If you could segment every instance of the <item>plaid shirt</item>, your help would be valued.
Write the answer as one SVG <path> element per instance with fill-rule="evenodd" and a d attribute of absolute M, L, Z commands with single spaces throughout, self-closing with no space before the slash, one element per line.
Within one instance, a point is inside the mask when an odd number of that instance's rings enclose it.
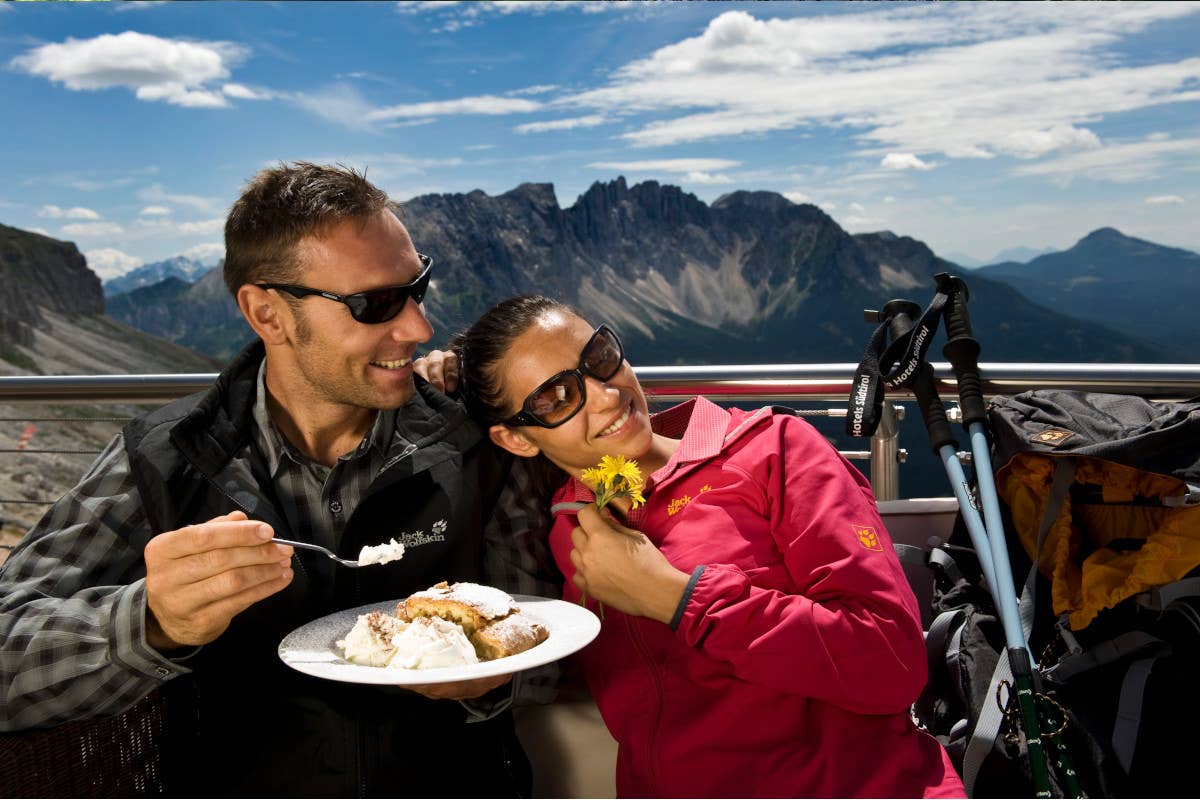
<path fill-rule="evenodd" d="M 130 533 L 150 530 L 121 435 L 115 437 L 77 485 L 64 495 L 29 533 L 0 569 L 0 730 L 16 730 L 121 713 L 165 681 L 189 672 L 187 657 L 167 658 L 148 645 L 145 638 L 145 566 L 140 552 L 129 545 Z M 301 537 L 335 549 L 349 515 L 393 449 L 406 447 L 404 410 L 381 413 L 359 447 L 339 458 L 332 468 L 317 464 L 300 454 L 275 429 L 266 411 L 263 370 L 260 366 L 257 402 L 254 409 L 255 443 L 266 456 L 276 493 L 286 501 L 288 522 Z M 532 487 L 532 478 L 518 458 L 485 530 L 484 578 L 490 583 L 513 593 L 558 597 L 547 546 L 548 511 Z M 514 677 L 512 695 L 518 702 L 548 702 L 554 698 L 556 671 L 539 669 Z M 497 704 L 464 702 L 474 718 L 483 718 L 508 706 L 508 698 Z"/>

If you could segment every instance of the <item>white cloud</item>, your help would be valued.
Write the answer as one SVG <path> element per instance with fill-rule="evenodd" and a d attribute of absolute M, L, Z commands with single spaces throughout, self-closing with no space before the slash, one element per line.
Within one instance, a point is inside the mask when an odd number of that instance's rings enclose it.
<path fill-rule="evenodd" d="M 102 237 L 123 234 L 124 230 L 119 224 L 107 222 L 98 222 L 96 223 L 74 223 L 65 225 L 60 228 L 61 235 L 75 237 Z"/>
<path fill-rule="evenodd" d="M 1121 183 L 1148 179 L 1166 171 L 1171 163 L 1180 160 L 1193 164 L 1200 155 L 1200 138 L 1185 139 L 1146 139 L 1124 143 L 1112 143 L 1092 150 L 1064 155 L 1050 160 L 1018 166 L 1013 172 L 1018 175 L 1039 175 L 1051 177 L 1060 182 L 1068 182 L 1076 178 L 1083 178 Z"/>
<path fill-rule="evenodd" d="M 700 171 L 694 171 L 686 174 L 682 179 L 682 182 L 712 185 L 727 184 L 733 183 L 733 179 L 727 176 Z"/>
<path fill-rule="evenodd" d="M 935 165 L 930 164 L 923 161 L 917 156 L 911 153 L 889 153 L 880 161 L 880 166 L 885 169 L 894 170 L 906 170 L 913 169 L 921 171 L 925 171 L 933 169 Z"/>
<path fill-rule="evenodd" d="M 523 124 L 513 129 L 518 133 L 534 133 L 600 126 L 608 120 L 604 115 L 586 115 L 586 116 Z"/>
<path fill-rule="evenodd" d="M 210 243 L 203 243 L 187 249 L 180 255 L 205 263 L 213 261 L 218 261 L 224 257 L 225 251 L 224 243 L 212 242 Z"/>
<path fill-rule="evenodd" d="M 396 9 L 399 13 L 411 15 L 419 14 L 436 15 L 443 21 L 440 25 L 431 29 L 432 33 L 450 33 L 480 25 L 493 17 L 522 13 L 538 15 L 553 12 L 568 12 L 598 13 L 624 7 L 638 7 L 640 3 L 613 2 L 602 0 L 523 0 L 494 0 L 490 2 L 476 2 L 466 3 L 455 0 L 446 0 L 442 2 L 427 2 L 423 0 L 397 0 Z"/>
<path fill-rule="evenodd" d="M 169 216 L 173 211 L 168 207 L 160 205 L 151 205 L 143 208 L 139 213 L 140 216 L 148 217 L 153 216 Z"/>
<path fill-rule="evenodd" d="M 86 251 L 84 255 L 88 265 L 103 281 L 118 277 L 140 266 L 144 263 L 141 259 L 114 248 L 101 248 L 93 250 Z"/>
<path fill-rule="evenodd" d="M 312 92 L 298 92 L 285 96 L 289 102 L 322 118 L 352 130 L 364 130 L 371 128 L 371 121 L 367 118 L 374 112 L 374 108 L 355 87 L 338 82 Z"/>
<path fill-rule="evenodd" d="M 306 160 L 316 163 L 342 163 L 360 170 L 365 170 L 370 180 L 387 191 L 393 198 L 398 199 L 417 196 L 411 178 L 438 169 L 460 167 L 465 163 L 463 159 L 456 157 L 440 159 L 411 157 L 398 153 L 341 153 L 320 155 Z M 394 191 L 391 186 L 400 182 L 404 183 L 399 191 Z M 439 188 L 430 191 L 441 191 Z"/>
<path fill-rule="evenodd" d="M 186 206 L 201 211 L 217 211 L 220 205 L 217 201 L 201 196 L 169 193 L 161 184 L 154 184 L 137 192 L 137 197 L 145 202 L 157 205 L 169 204 Z"/>
<path fill-rule="evenodd" d="M 231 67 L 243 60 L 248 52 L 244 47 L 228 42 L 210 42 L 167 39 L 131 31 L 118 34 L 105 34 L 89 39 L 68 38 L 64 42 L 41 45 L 13 59 L 10 65 L 30 74 L 40 76 L 76 91 L 90 91 L 123 87 L 133 91 L 139 100 L 162 101 L 185 107 L 225 107 L 229 105 L 219 88 L 212 88 L 212 84 L 229 78 Z"/>
<path fill-rule="evenodd" d="M 175 234 L 182 235 L 209 235 L 222 232 L 224 227 L 225 218 L 216 218 L 193 221 L 180 221 L 164 217 L 143 217 L 137 219 L 137 228 L 144 233 L 150 233 L 158 236 Z"/>
<path fill-rule="evenodd" d="M 663 146 L 819 126 L 859 139 L 868 154 L 939 153 L 951 158 L 1038 158 L 1099 149 L 1101 144 L 1091 127 L 1106 116 L 1199 99 L 1200 58 L 1135 62 L 1116 47 L 1125 37 L 1200 11 L 1200 3 L 1140 3 L 1136 4 L 1031 4 L 1014 13 L 1008 4 L 908 5 L 789 19 L 757 19 L 744 11 L 729 11 L 714 19 L 701 34 L 666 46 L 615 71 L 604 86 L 558 98 L 554 103 L 598 113 L 649 116 L 622 136 L 634 146 Z"/>
<path fill-rule="evenodd" d="M 1019 158 L 1027 159 L 1039 157 L 1056 151 L 1094 149 L 1102 146 L 1099 138 L 1090 130 L 1077 128 L 1070 125 L 1056 125 L 1043 130 L 1020 130 L 1011 132 L 1006 138 L 1004 150 Z"/>
<path fill-rule="evenodd" d="M 98 220 L 102 216 L 92 209 L 82 207 L 74 207 L 65 209 L 55 205 L 44 205 L 38 210 L 37 215 L 44 218 L 67 219 Z"/>
<path fill-rule="evenodd" d="M 214 219 L 177 223 L 177 228 L 181 233 L 188 234 L 209 234 L 222 232 L 224 229 L 225 218 L 212 218 Z"/>
<path fill-rule="evenodd" d="M 512 95 L 526 95 L 545 94 L 557 90 L 560 86 L 553 84 L 542 84 L 509 91 L 505 94 Z"/>
<path fill-rule="evenodd" d="M 223 93 L 227 96 L 237 99 L 254 100 L 266 100 L 271 99 L 275 96 L 274 92 L 268 90 L 255 88 L 236 83 L 226 83 L 222 88 Z"/>
<path fill-rule="evenodd" d="M 1149 205 L 1174 205 L 1186 203 L 1185 198 L 1179 195 L 1158 195 L 1156 196 L 1150 196 L 1145 198 L 1144 202 Z"/>
<path fill-rule="evenodd" d="M 536 101 L 512 97 L 504 97 L 493 95 L 482 95 L 449 100 L 397 105 L 373 110 L 367 114 L 367 121 L 379 121 L 415 117 L 433 117 L 449 115 L 503 115 L 515 113 L 528 113 L 542 109 L 543 105 Z"/>
<path fill-rule="evenodd" d="M 620 171 L 639 172 L 654 172 L 687 173 L 723 170 L 739 166 L 743 162 L 726 159 L 683 158 L 667 159 L 614 162 L 596 162 L 588 164 L 590 168 Z"/>
<path fill-rule="evenodd" d="M 798 204 L 812 204 L 813 202 L 812 198 L 808 195 L 802 192 L 794 191 L 783 192 L 782 195 L 792 202 Z"/>

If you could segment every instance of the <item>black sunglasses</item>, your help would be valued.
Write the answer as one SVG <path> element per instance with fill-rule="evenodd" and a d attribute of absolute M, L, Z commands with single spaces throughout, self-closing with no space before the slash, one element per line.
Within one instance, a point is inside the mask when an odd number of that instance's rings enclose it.
<path fill-rule="evenodd" d="M 585 376 L 589 375 L 601 381 L 609 381 L 619 370 L 624 360 L 622 346 L 615 332 L 606 325 L 600 325 L 582 349 L 578 368 L 560 372 L 545 381 L 530 393 L 522 404 L 522 410 L 502 423 L 511 427 L 533 425 L 548 428 L 554 428 L 563 425 L 576 415 L 586 401 Z"/>
<path fill-rule="evenodd" d="M 391 320 L 401 313 L 410 298 L 417 304 L 421 303 L 429 287 L 432 259 L 428 256 L 418 253 L 422 270 L 415 280 L 407 284 L 384 287 L 348 295 L 340 295 L 335 293 L 292 284 L 262 283 L 257 285 L 262 288 L 284 291 L 298 298 L 314 295 L 346 305 L 355 321 L 366 324 L 377 324 Z"/>

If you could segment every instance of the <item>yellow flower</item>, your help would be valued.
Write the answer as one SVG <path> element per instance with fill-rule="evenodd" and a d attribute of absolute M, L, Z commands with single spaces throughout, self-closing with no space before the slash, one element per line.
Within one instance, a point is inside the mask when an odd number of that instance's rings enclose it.
<path fill-rule="evenodd" d="M 646 503 L 641 491 L 644 486 L 644 481 L 636 461 L 620 455 L 614 456 L 604 455 L 597 467 L 582 470 L 582 481 L 592 489 L 596 496 L 595 504 L 599 510 L 612 500 L 621 497 L 629 497 L 633 509 Z M 588 598 L 586 591 L 580 596 L 579 605 L 586 605 Z M 598 603 L 599 619 L 604 620 L 604 604 Z"/>
<path fill-rule="evenodd" d="M 644 482 L 636 461 L 620 456 L 611 456 L 605 455 L 596 467 L 583 470 L 581 479 L 596 493 L 596 506 L 602 508 L 613 499 L 620 497 L 629 497 L 633 508 L 644 504 L 645 500 L 641 492 Z"/>

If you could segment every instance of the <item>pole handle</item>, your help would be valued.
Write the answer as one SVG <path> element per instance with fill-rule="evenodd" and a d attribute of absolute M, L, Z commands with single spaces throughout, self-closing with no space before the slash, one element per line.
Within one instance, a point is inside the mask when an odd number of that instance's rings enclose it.
<path fill-rule="evenodd" d="M 942 350 L 944 357 L 949 361 L 956 376 L 960 403 L 962 408 L 964 425 L 969 425 L 973 422 L 987 422 L 986 404 L 983 398 L 982 385 L 978 364 L 980 345 L 973 335 L 967 304 L 970 294 L 962 278 L 945 273 L 935 275 L 939 291 L 948 297 L 943 315 L 948 339 Z"/>

